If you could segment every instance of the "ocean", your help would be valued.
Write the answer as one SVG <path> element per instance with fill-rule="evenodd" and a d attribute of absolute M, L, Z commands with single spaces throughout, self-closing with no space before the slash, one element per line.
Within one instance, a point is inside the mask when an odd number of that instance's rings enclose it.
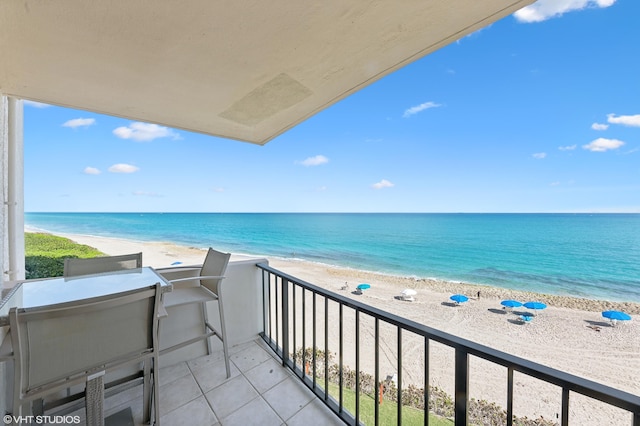
<path fill-rule="evenodd" d="M 55 233 L 70 233 L 148 241 L 163 241 L 193 247 L 209 247 L 241 254 L 298 259 L 394 275 L 460 281 L 535 292 L 606 300 L 640 302 L 640 214 L 467 214 L 265 213 L 25 213 L 25 224 L 30 227 Z"/>

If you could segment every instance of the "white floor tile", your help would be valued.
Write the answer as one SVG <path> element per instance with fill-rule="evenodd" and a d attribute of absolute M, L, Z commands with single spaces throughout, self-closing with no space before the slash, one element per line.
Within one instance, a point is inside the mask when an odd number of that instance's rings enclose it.
<path fill-rule="evenodd" d="M 257 345 L 252 345 L 245 349 L 232 355 L 231 354 L 231 359 L 241 372 L 246 372 L 253 368 L 259 364 L 271 358 L 271 355 L 263 349 Z"/>
<path fill-rule="evenodd" d="M 202 396 L 172 411 L 161 417 L 161 424 L 169 426 L 210 426 L 215 425 L 218 421 L 207 401 L 204 396 Z"/>
<path fill-rule="evenodd" d="M 236 411 L 222 420 L 222 426 L 278 426 L 284 423 L 282 420 L 269 406 L 262 398 L 256 398 L 238 410 Z"/>
<path fill-rule="evenodd" d="M 315 397 L 309 389 L 296 378 L 290 377 L 263 394 L 264 398 L 276 412 L 279 416 L 286 420 L 292 417 L 314 399 Z"/>
<path fill-rule="evenodd" d="M 238 409 L 259 396 L 257 392 L 244 376 L 240 375 L 217 387 L 204 395 L 208 401 L 217 417 L 221 420 L 228 416 Z"/>
<path fill-rule="evenodd" d="M 330 425 L 341 426 L 345 424 L 318 399 L 314 399 L 285 423 L 289 426 L 332 426 Z"/>
<path fill-rule="evenodd" d="M 281 364 L 272 359 L 270 359 L 245 372 L 245 376 L 256 389 L 258 392 L 263 393 L 270 389 L 279 383 L 291 376 L 287 369 L 283 368 Z"/>
<path fill-rule="evenodd" d="M 165 414 L 201 396 L 201 391 L 193 376 L 189 374 L 174 381 L 166 384 L 160 387 L 160 396 L 159 400 L 160 404 L 160 411 L 161 415 Z"/>

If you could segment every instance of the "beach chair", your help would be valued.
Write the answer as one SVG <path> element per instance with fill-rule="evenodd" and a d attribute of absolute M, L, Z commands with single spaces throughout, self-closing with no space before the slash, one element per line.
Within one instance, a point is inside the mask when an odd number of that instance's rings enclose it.
<path fill-rule="evenodd" d="M 198 276 L 169 280 L 173 285 L 173 290 L 164 295 L 164 305 L 166 309 L 189 304 L 200 304 L 203 323 L 203 334 L 162 349 L 161 354 L 176 350 L 202 340 L 206 340 L 207 348 L 207 353 L 211 353 L 210 337 L 215 336 L 222 341 L 227 378 L 230 378 L 230 369 L 227 338 L 223 307 L 223 281 L 231 253 L 223 253 L 210 248 L 209 249 Z M 218 302 L 220 322 L 220 330 L 215 329 L 208 321 L 207 302 Z"/>
<path fill-rule="evenodd" d="M 68 277 L 108 272 L 112 272 L 129 269 L 142 268 L 142 253 L 140 253 L 112 256 L 106 256 L 90 258 L 65 258 L 63 276 Z"/>
<path fill-rule="evenodd" d="M 400 296 L 399 297 L 400 300 L 412 302 L 416 300 L 415 299 L 414 297 L 417 293 L 415 290 L 411 289 L 406 289 L 402 291 Z"/>
<path fill-rule="evenodd" d="M 524 324 L 528 324 L 529 323 L 533 320 L 534 316 L 532 315 L 520 315 L 519 317 L 520 321 Z"/>

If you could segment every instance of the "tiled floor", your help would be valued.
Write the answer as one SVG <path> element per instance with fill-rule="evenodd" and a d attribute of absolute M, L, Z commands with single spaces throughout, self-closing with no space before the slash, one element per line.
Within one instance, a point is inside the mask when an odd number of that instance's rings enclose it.
<path fill-rule="evenodd" d="M 270 350 L 260 339 L 231 349 L 231 378 L 227 379 L 221 352 L 161 369 L 160 374 L 160 400 L 161 426 L 257 425 L 263 426 L 276 425 L 340 425 L 344 424 L 294 376 L 277 361 Z M 105 412 L 107 416 L 130 405 L 136 425 L 141 423 L 142 407 L 140 389 L 136 388 L 107 399 Z"/>

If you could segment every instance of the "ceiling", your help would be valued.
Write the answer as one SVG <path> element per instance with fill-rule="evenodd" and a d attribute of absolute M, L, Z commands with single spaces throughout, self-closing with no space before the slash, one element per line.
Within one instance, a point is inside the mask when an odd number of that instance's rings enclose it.
<path fill-rule="evenodd" d="M 101 113 L 259 144 L 263 144 L 316 113 L 399 68 L 529 4 L 533 0 L 326 0 L 322 1 L 244 0 L 141 0 L 119 1 L 55 0 L 0 1 L 0 92 L 5 95 Z"/>

